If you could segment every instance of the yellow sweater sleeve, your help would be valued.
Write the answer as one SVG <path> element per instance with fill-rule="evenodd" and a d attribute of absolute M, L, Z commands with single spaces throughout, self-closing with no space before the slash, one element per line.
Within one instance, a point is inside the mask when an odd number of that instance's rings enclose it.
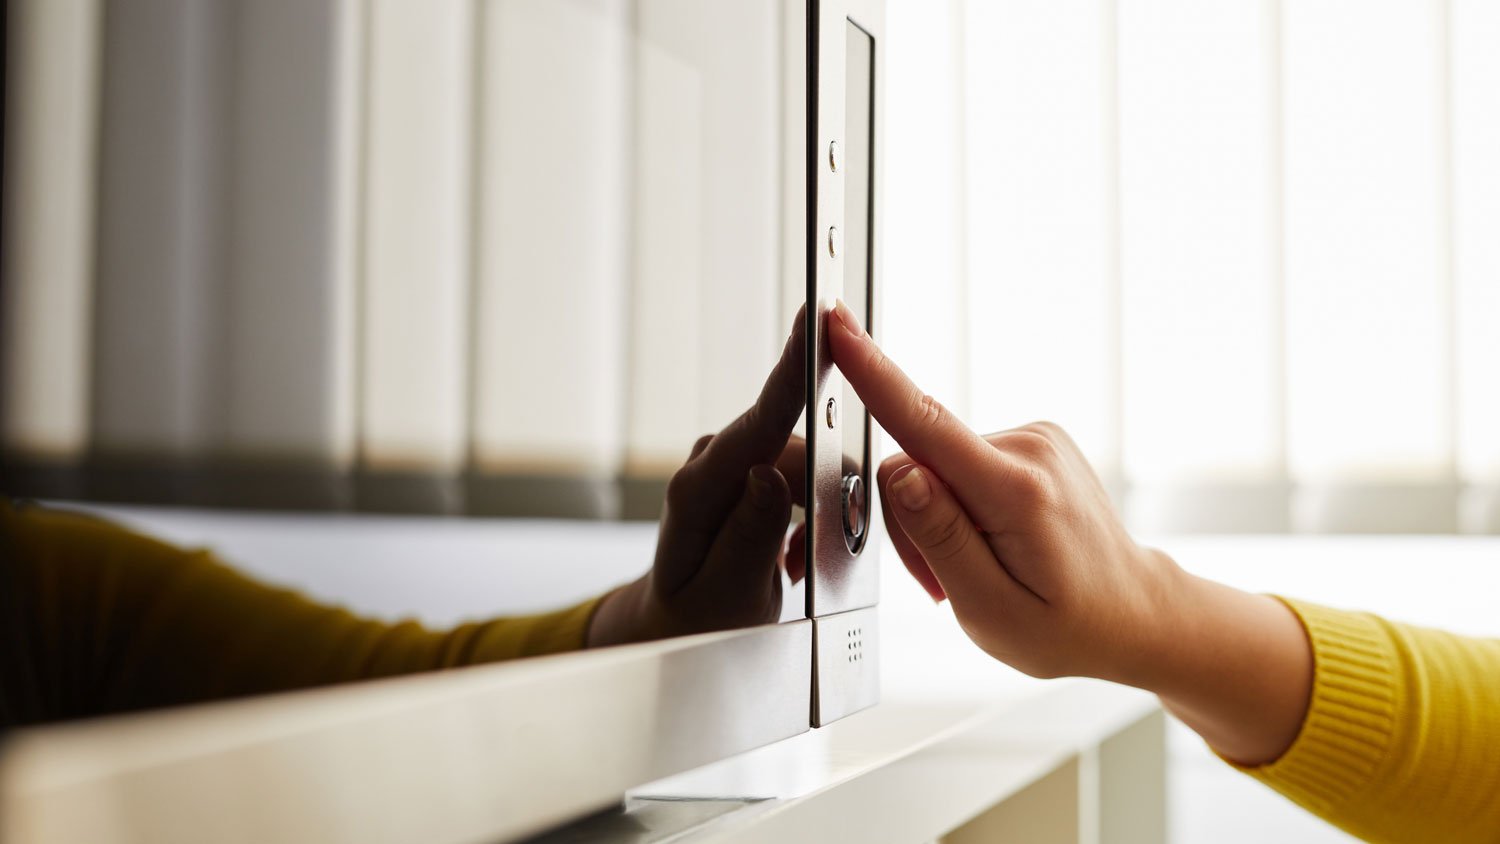
<path fill-rule="evenodd" d="M 179 549 L 90 516 L 34 506 L 12 506 L 0 500 L 0 636 L 6 644 L 6 658 L 0 661 L 0 726 L 88 716 L 402 674 L 580 649 L 597 599 L 555 612 L 464 624 L 447 631 L 431 631 L 412 621 L 390 624 L 369 619 L 248 578 L 204 552 Z"/>
<path fill-rule="evenodd" d="M 1310 707 L 1298 736 L 1280 760 L 1246 771 L 1304 807 L 1350 833 L 1371 842 L 1500 842 L 1500 640 L 1480 640 L 1393 622 L 1369 614 L 1339 611 L 1304 602 L 1283 599 L 1301 619 L 1313 648 L 1315 669 Z"/>

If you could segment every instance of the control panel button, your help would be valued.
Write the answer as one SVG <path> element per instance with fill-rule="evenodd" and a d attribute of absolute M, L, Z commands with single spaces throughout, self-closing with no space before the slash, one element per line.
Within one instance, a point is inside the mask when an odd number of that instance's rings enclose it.
<path fill-rule="evenodd" d="M 867 497 L 864 483 L 860 475 L 850 474 L 843 479 L 842 492 L 843 514 L 845 535 L 851 550 L 858 549 L 866 529 Z"/>

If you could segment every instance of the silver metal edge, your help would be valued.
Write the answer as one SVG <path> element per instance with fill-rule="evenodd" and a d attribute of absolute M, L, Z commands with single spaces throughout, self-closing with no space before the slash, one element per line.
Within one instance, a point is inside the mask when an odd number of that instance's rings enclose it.
<path fill-rule="evenodd" d="M 841 138 L 844 130 L 845 20 L 852 20 L 875 39 L 875 95 L 872 146 L 874 156 L 871 195 L 876 211 L 870 234 L 872 334 L 878 329 L 883 185 L 884 6 L 882 0 L 813 0 L 811 18 L 815 23 L 809 45 L 815 49 L 808 68 L 814 75 L 809 93 L 812 115 L 809 148 L 810 188 L 816 196 L 809 215 L 809 334 L 813 358 L 809 381 L 808 446 L 812 471 L 809 477 L 809 563 L 808 616 L 815 618 L 877 604 L 879 595 L 878 543 L 866 542 L 860 555 L 852 554 L 845 542 L 842 513 L 843 463 L 841 425 L 854 421 L 842 417 L 830 428 L 821 410 L 830 398 L 841 396 L 843 381 L 832 362 L 823 326 L 829 312 L 843 293 L 842 257 L 829 254 L 826 235 L 830 226 L 843 227 L 843 175 L 830 172 L 824 154 L 830 141 Z M 874 521 L 874 470 L 878 454 L 872 425 L 869 458 L 870 522 Z"/>
<path fill-rule="evenodd" d="M 145 714 L 19 731 L 0 750 L 0 837 L 7 841 L 433 841 L 509 840 L 538 832 L 616 803 L 628 788 L 804 732 L 811 712 L 812 623 L 800 620 L 777 625 Z"/>
<path fill-rule="evenodd" d="M 878 611 L 874 606 L 814 619 L 814 665 L 813 726 L 822 727 L 844 717 L 877 704 L 880 698 L 879 645 Z"/>
<path fill-rule="evenodd" d="M 808 524 L 808 617 L 832 613 L 841 608 L 842 578 L 853 560 L 843 540 L 841 507 L 842 453 L 841 419 L 824 413 L 825 405 L 842 397 L 842 379 L 831 358 L 825 327 L 830 313 L 842 293 L 842 255 L 829 254 L 828 241 L 830 226 L 842 228 L 843 175 L 831 172 L 822 153 L 833 139 L 842 140 L 844 125 L 844 17 L 842 0 L 810 0 L 808 33 L 809 117 L 808 165 L 811 206 L 808 216 L 809 273 L 808 278 L 809 349 L 813 367 L 809 375 L 807 446 L 810 462 Z"/>

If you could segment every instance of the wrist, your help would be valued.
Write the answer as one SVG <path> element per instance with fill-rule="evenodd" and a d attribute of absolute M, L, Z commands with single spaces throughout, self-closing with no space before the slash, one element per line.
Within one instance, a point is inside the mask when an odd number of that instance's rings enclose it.
<path fill-rule="evenodd" d="M 1200 600 L 1195 593 L 1200 579 L 1186 572 L 1167 554 L 1157 549 L 1141 547 L 1139 554 L 1129 562 L 1135 574 L 1134 599 L 1129 602 L 1129 614 L 1120 625 L 1129 635 L 1111 635 L 1123 650 L 1110 656 L 1098 678 L 1155 692 L 1181 669 L 1184 642 L 1190 638 L 1183 629 L 1191 624 L 1186 616 L 1194 611 Z"/>
<path fill-rule="evenodd" d="M 643 600 L 648 591 L 647 577 L 643 577 L 614 589 L 604 595 L 590 620 L 586 637 L 586 647 L 593 648 L 642 641 L 648 638 L 641 629 L 642 620 L 645 616 Z"/>
<path fill-rule="evenodd" d="M 1143 626 L 1146 631 L 1130 676 L 1120 679 L 1126 684 L 1165 696 L 1186 685 L 1192 684 L 1219 644 L 1216 620 L 1225 617 L 1225 605 L 1247 595 L 1204 579 L 1182 569 L 1174 562 L 1163 568 L 1161 578 L 1154 584 L 1153 599 L 1150 603 L 1152 620 Z"/>
<path fill-rule="evenodd" d="M 1178 607 L 1162 628 L 1155 667 L 1133 684 L 1158 694 L 1166 708 L 1199 734 L 1218 753 L 1241 764 L 1254 765 L 1276 760 L 1295 739 L 1307 712 L 1313 673 L 1312 650 L 1300 621 L 1287 605 L 1272 596 L 1245 592 L 1180 570 L 1181 582 L 1174 588 Z"/>

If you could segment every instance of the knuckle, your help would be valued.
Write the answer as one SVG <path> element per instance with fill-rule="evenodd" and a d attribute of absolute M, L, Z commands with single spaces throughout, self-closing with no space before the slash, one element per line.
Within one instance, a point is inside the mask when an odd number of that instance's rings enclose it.
<path fill-rule="evenodd" d="M 932 396 L 926 393 L 918 395 L 913 413 L 918 425 L 927 430 L 935 430 L 943 427 L 947 420 L 948 412 L 946 408 Z"/>
<path fill-rule="evenodd" d="M 971 531 L 966 530 L 965 517 L 961 511 L 954 511 L 927 531 L 923 544 L 927 552 L 940 562 L 953 559 L 964 553 L 968 545 Z"/>
<path fill-rule="evenodd" d="M 752 513 L 747 513 L 742 509 L 730 522 L 728 529 L 734 545 L 742 550 L 750 547 L 759 540 L 764 531 L 760 529 L 762 522 Z"/>
<path fill-rule="evenodd" d="M 1014 500 L 1030 509 L 1040 509 L 1049 507 L 1056 501 L 1056 488 L 1050 475 L 1043 470 L 1029 466 L 1018 467 L 1010 479 L 1011 494 Z"/>
<path fill-rule="evenodd" d="M 667 482 L 665 497 L 667 506 L 671 509 L 678 510 L 684 509 L 694 500 L 698 493 L 698 485 L 694 476 L 688 467 L 684 467 L 675 472 Z"/>
<path fill-rule="evenodd" d="M 1064 427 L 1052 421 L 1043 420 L 1031 423 L 1025 427 L 1046 436 L 1053 444 L 1057 453 L 1062 454 L 1076 454 L 1081 452 L 1074 440 Z"/>
<path fill-rule="evenodd" d="M 1049 420 L 1038 420 L 1023 426 L 1023 430 L 1031 430 L 1043 435 L 1053 440 L 1060 440 L 1064 433 L 1061 426 Z"/>
<path fill-rule="evenodd" d="M 715 439 L 715 435 L 711 433 L 702 436 L 697 439 L 691 449 L 691 454 L 694 456 L 701 454 L 711 443 Z"/>
<path fill-rule="evenodd" d="M 776 524 L 777 514 L 771 510 L 753 505 L 738 508 L 728 527 L 731 539 L 735 546 L 748 552 L 758 550 L 773 538 L 779 539 L 782 527 Z"/>
<path fill-rule="evenodd" d="M 762 402 L 757 402 L 748 408 L 738 420 L 737 424 L 740 429 L 752 431 L 758 429 L 762 424 L 766 415 Z"/>
<path fill-rule="evenodd" d="M 1022 428 L 1005 434 L 1000 444 L 1004 449 L 1034 462 L 1046 462 L 1058 454 L 1057 444 L 1049 436 L 1031 428 Z"/>
<path fill-rule="evenodd" d="M 879 377 L 883 377 L 889 375 L 894 363 L 879 347 L 875 347 L 869 353 L 866 362 L 866 366 Z"/>

